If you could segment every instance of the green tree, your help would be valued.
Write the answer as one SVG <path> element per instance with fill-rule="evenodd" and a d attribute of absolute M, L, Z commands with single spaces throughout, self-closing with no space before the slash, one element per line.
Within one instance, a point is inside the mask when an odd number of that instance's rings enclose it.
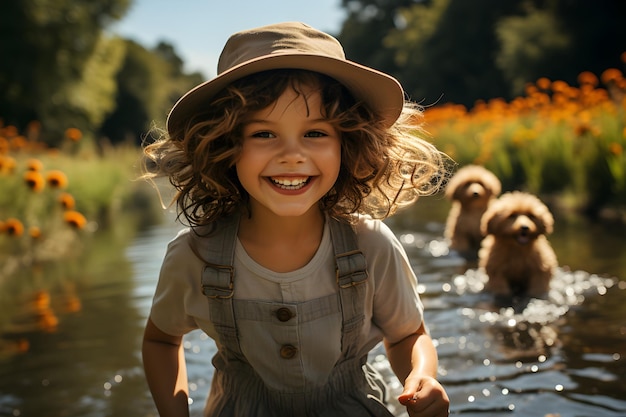
<path fill-rule="evenodd" d="M 349 13 L 339 36 L 350 58 L 394 75 L 400 80 L 412 99 L 428 104 L 436 102 L 454 102 L 472 106 L 476 100 L 498 97 L 509 99 L 522 93 L 524 85 L 541 77 L 564 80 L 573 84 L 581 71 L 591 71 L 598 75 L 606 68 L 621 67 L 620 54 L 626 50 L 626 2 L 610 0 L 403 0 L 343 0 L 342 5 Z"/>
<path fill-rule="evenodd" d="M 428 105 L 438 101 L 453 102 L 471 105 L 477 98 L 498 96 L 507 87 L 501 73 L 494 65 L 494 53 L 498 46 L 496 37 L 492 28 L 501 16 L 512 12 L 515 7 L 515 2 L 497 0 L 474 0 L 470 2 L 454 0 L 434 0 L 426 3 L 416 4 L 398 11 L 402 24 L 388 34 L 385 39 L 385 45 L 395 52 L 394 58 L 397 66 L 401 69 L 398 73 L 405 87 L 413 99 Z"/>
<path fill-rule="evenodd" d="M 89 123 L 97 122 L 102 116 L 103 108 L 96 108 L 73 102 L 67 107 L 70 91 L 86 93 L 84 82 L 96 81 L 90 74 L 85 75 L 86 67 L 91 66 L 87 72 L 93 73 L 99 71 L 92 66 L 97 62 L 106 65 L 106 60 L 99 53 L 103 50 L 114 50 L 115 46 L 104 41 L 101 36 L 102 29 L 123 15 L 130 4 L 130 0 L 96 0 L 86 1 L 64 0 L 13 0 L 0 2 L 0 61 L 0 115 L 6 122 L 22 126 L 32 120 L 39 120 L 52 137 L 59 133 L 61 122 L 68 128 L 68 123 L 83 128 Z M 100 99 L 105 91 L 111 92 L 109 80 L 102 79 L 98 94 Z M 115 73 L 110 68 L 101 70 L 100 76 L 110 76 Z"/>
<path fill-rule="evenodd" d="M 166 43 L 159 43 L 154 50 L 148 50 L 134 41 L 126 40 L 126 54 L 120 70 L 117 74 L 117 93 L 115 97 L 115 109 L 105 120 L 100 131 L 101 135 L 106 136 L 112 143 L 125 142 L 140 143 L 144 134 L 148 131 L 153 123 L 162 123 L 174 101 L 187 90 L 202 81 L 200 73 L 187 74 L 183 73 L 183 62 L 178 56 L 171 45 Z"/>
<path fill-rule="evenodd" d="M 395 52 L 385 46 L 383 42 L 388 33 L 396 27 L 397 11 L 414 4 L 417 0 L 342 0 L 342 7 L 346 9 L 347 16 L 337 37 L 344 47 L 348 58 L 352 60 L 395 75 L 398 69 L 394 57 Z"/>
<path fill-rule="evenodd" d="M 106 117 L 115 107 L 115 95 L 117 91 L 116 75 L 120 67 L 125 52 L 123 40 L 119 38 L 107 38 L 102 35 L 91 56 L 86 60 L 83 70 L 77 78 L 59 86 L 54 95 L 54 105 L 44 105 L 39 108 L 38 120 L 42 120 L 47 131 L 54 132 L 61 132 L 71 126 L 78 127 L 85 131 L 91 131 L 94 126 L 100 126 Z"/>
<path fill-rule="evenodd" d="M 495 28 L 500 47 L 497 52 L 497 65 L 505 77 L 509 85 L 509 94 L 516 95 L 522 94 L 525 83 L 535 81 L 541 77 L 564 80 L 575 85 L 578 74 L 583 71 L 590 71 L 598 75 L 607 68 L 620 67 L 620 54 L 626 50 L 626 1 L 602 0 L 591 1 L 581 0 L 558 0 L 542 1 L 524 1 L 522 11 L 519 15 L 503 17 L 497 24 Z"/>

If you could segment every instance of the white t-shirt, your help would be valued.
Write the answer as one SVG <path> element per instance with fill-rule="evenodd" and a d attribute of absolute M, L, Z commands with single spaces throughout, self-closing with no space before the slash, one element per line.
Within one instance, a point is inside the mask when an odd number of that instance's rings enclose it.
<path fill-rule="evenodd" d="M 383 337 L 392 343 L 397 342 L 416 331 L 422 323 L 423 307 L 417 292 L 417 281 L 404 250 L 390 229 L 380 221 L 361 216 L 354 226 L 358 246 L 366 258 L 368 276 L 364 310 L 365 318 L 359 356 L 367 354 Z M 155 325 L 165 333 L 179 336 L 199 328 L 214 340 L 217 336 L 211 321 L 207 298 L 202 294 L 201 277 L 205 263 L 190 250 L 190 229 L 184 229 L 169 243 L 154 298 L 150 316 Z M 322 298 L 338 291 L 335 273 L 335 262 L 329 229 L 326 224 L 319 248 L 309 263 L 298 270 L 286 273 L 271 272 L 251 259 L 239 241 L 236 242 L 234 266 L 234 299 L 283 303 L 296 305 L 305 301 Z M 303 371 L 312 382 L 323 384 L 330 371 L 341 355 L 341 312 L 327 320 L 318 322 L 314 326 L 302 325 L 295 330 L 302 345 Z M 291 386 L 279 366 L 276 366 L 275 347 L 265 345 L 267 330 L 260 324 L 243 320 L 238 326 L 241 335 L 240 346 L 250 363 L 265 381 L 276 388 Z"/>

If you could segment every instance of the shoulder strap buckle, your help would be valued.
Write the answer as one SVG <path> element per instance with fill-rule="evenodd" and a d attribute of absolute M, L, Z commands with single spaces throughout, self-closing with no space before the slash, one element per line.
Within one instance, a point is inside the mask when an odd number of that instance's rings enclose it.
<path fill-rule="evenodd" d="M 228 299 L 233 297 L 234 289 L 234 267 L 227 265 L 220 265 L 209 263 L 207 263 L 202 272 L 202 291 L 205 296 L 212 299 Z"/>
<path fill-rule="evenodd" d="M 365 258 L 360 250 L 354 250 L 347 252 L 335 255 L 336 265 L 336 276 L 338 287 L 344 289 L 365 283 L 368 277 Z"/>

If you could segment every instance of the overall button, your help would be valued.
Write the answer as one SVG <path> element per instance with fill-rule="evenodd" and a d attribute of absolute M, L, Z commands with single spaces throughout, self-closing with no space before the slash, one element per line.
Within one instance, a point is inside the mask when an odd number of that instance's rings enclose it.
<path fill-rule="evenodd" d="M 285 307 L 281 307 L 283 308 L 279 308 L 276 312 L 276 317 L 277 317 L 279 321 L 284 322 L 289 321 L 293 316 L 292 312 L 287 308 Z"/>
<path fill-rule="evenodd" d="M 280 349 L 280 356 L 285 359 L 290 359 L 294 358 L 298 350 L 295 346 L 287 344 L 283 345 Z"/>

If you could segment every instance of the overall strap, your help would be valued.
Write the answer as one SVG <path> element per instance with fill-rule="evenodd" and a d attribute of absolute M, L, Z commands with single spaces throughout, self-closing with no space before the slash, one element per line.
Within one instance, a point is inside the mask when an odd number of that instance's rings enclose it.
<path fill-rule="evenodd" d="M 366 261 L 362 252 L 358 250 L 355 232 L 349 223 L 335 219 L 329 218 L 329 225 L 336 263 L 336 276 L 341 304 L 342 318 L 342 337 L 341 346 L 343 360 L 356 356 L 364 320 L 364 308 L 366 285 L 363 285 L 368 278 Z"/>
<path fill-rule="evenodd" d="M 233 305 L 234 279 L 234 254 L 239 221 L 239 215 L 235 214 L 215 223 L 215 229 L 206 241 L 202 256 L 206 263 L 202 273 L 202 285 L 203 293 L 208 299 L 212 323 L 219 336 L 219 343 L 237 356 L 243 358 L 238 338 Z M 358 249 L 355 232 L 347 222 L 327 218 L 335 257 L 337 282 L 342 312 L 342 334 L 341 347 L 344 360 L 355 356 L 364 320 L 364 306 L 366 286 L 367 274 L 365 257 Z"/>
<path fill-rule="evenodd" d="M 206 245 L 203 249 L 202 258 L 207 262 L 202 272 L 202 290 L 208 301 L 210 312 L 211 321 L 219 337 L 220 344 L 236 356 L 243 358 L 238 338 L 233 305 L 234 281 L 234 270 L 233 266 L 235 247 L 239 223 L 239 213 L 236 213 L 214 223 L 215 229 L 206 240 Z"/>

